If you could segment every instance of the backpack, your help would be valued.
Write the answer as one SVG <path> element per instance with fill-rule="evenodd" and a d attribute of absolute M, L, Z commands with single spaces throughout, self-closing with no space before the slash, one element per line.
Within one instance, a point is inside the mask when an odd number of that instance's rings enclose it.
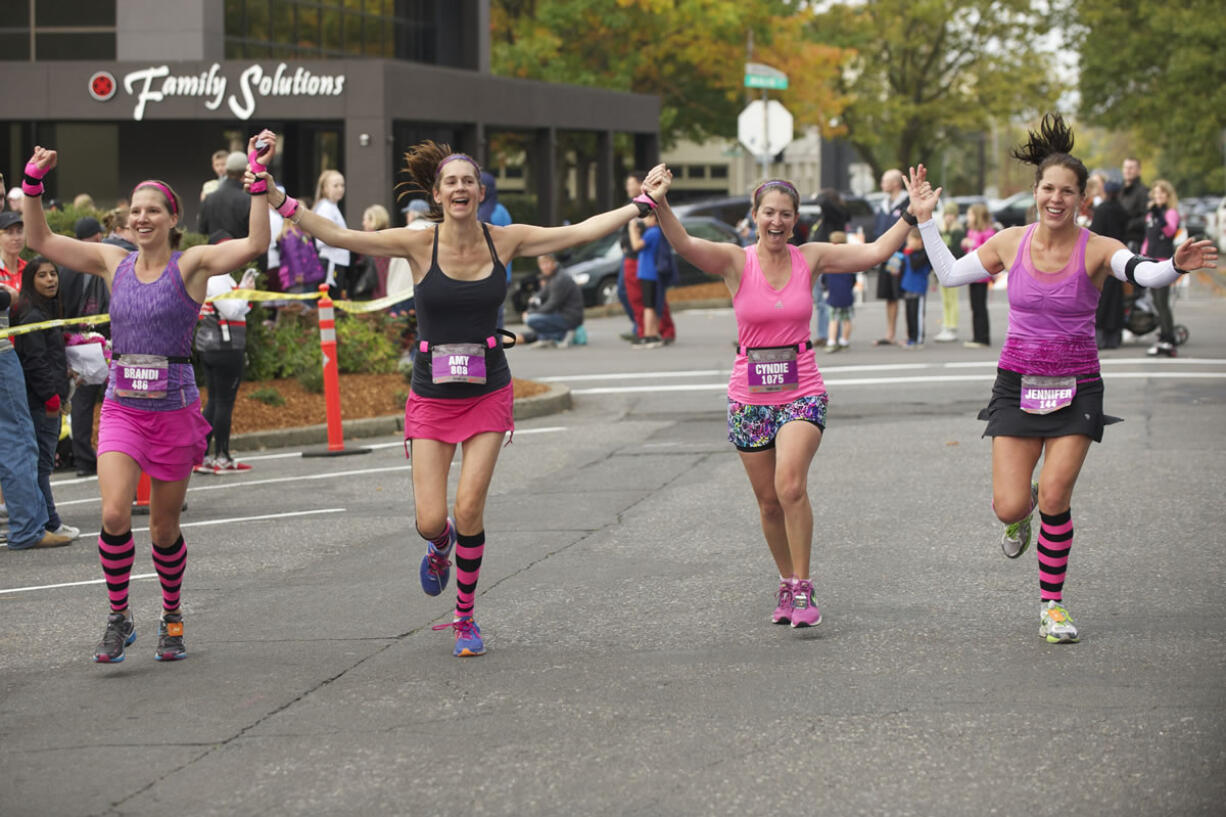
<path fill-rule="evenodd" d="M 314 243 L 292 224 L 287 227 L 285 234 L 278 241 L 281 261 L 278 276 L 283 292 L 304 291 L 325 280 L 326 274 L 316 251 Z"/>

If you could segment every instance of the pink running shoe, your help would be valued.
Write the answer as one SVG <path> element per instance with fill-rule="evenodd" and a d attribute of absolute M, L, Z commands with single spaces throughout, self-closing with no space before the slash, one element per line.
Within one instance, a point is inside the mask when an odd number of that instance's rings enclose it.
<path fill-rule="evenodd" d="M 812 582 L 808 579 L 796 581 L 793 587 L 793 592 L 791 616 L 791 627 L 796 628 L 816 626 L 821 623 L 822 617 L 817 604 L 813 596 L 813 589 Z"/>
<path fill-rule="evenodd" d="M 781 579 L 777 593 L 777 606 L 771 618 L 772 624 L 788 624 L 792 621 L 793 598 L 793 586 L 790 580 Z"/>

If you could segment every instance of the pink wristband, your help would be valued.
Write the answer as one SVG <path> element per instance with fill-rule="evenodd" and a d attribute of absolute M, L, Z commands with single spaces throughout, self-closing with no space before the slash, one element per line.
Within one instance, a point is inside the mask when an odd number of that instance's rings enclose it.
<path fill-rule="evenodd" d="M 41 182 L 34 186 L 24 179 L 22 180 L 22 191 L 26 196 L 35 197 L 41 196 L 44 191 L 44 187 Z"/>
<path fill-rule="evenodd" d="M 285 198 L 281 204 L 277 206 L 276 211 L 285 218 L 291 218 L 297 210 L 299 205 L 298 201 L 286 194 Z"/>
<path fill-rule="evenodd" d="M 48 172 L 48 169 L 43 168 L 31 161 L 26 164 L 24 171 L 25 175 L 37 180 L 42 180 Z"/>
<path fill-rule="evenodd" d="M 254 174 L 258 174 L 267 171 L 267 167 L 257 162 L 257 153 L 253 150 L 248 156 L 250 170 Z M 267 184 L 265 180 L 257 178 L 250 186 L 250 193 L 254 195 L 267 192 Z"/>

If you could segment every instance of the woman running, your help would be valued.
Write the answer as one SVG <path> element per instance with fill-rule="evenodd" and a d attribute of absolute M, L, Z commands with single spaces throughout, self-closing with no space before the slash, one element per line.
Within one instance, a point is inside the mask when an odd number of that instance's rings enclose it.
<path fill-rule="evenodd" d="M 330 246 L 374 256 L 407 258 L 412 271 L 418 323 L 417 350 L 405 412 L 405 438 L 411 448 L 416 527 L 428 550 L 420 565 L 420 585 L 429 596 L 439 595 L 448 584 L 453 546 L 457 571 L 457 597 L 453 621 L 434 629 L 454 629 L 454 656 L 482 656 L 486 648 L 474 615 L 475 592 L 485 544 L 484 507 L 503 437 L 513 430 L 513 384 L 497 326 L 498 312 L 507 295 L 506 264 L 516 257 L 544 255 L 608 235 L 655 206 L 647 196 L 574 225 L 546 228 L 524 224 L 493 226 L 477 219 L 484 192 L 476 160 L 427 140 L 404 155 L 410 188 L 428 195 L 432 229 L 393 228 L 373 232 L 344 229 L 278 193 L 273 198 L 279 212 Z M 457 444 L 463 455 L 452 517 L 448 516 L 447 480 Z"/>
<path fill-rule="evenodd" d="M 245 265 L 263 253 L 269 242 L 269 221 L 265 195 L 253 196 L 247 238 L 177 252 L 182 214 L 181 198 L 161 180 L 142 181 L 131 191 L 130 224 L 135 233 L 137 251 L 132 253 L 111 244 L 88 243 L 50 232 L 41 206 L 42 178 L 57 165 L 57 152 L 37 146 L 25 170 L 23 209 L 28 245 L 55 263 L 102 277 L 110 290 L 111 332 L 114 358 L 99 423 L 98 479 L 103 507 L 99 551 L 110 602 L 105 631 L 93 657 L 99 663 L 120 663 L 136 634 L 128 599 L 128 584 L 135 553 L 131 527 L 131 506 L 142 471 L 151 477 L 150 526 L 153 562 L 161 584 L 163 609 L 155 658 L 161 662 L 186 658 L 180 591 L 188 552 L 178 522 L 192 467 L 202 462 L 209 426 L 202 416 L 190 357 L 192 337 L 209 277 Z M 261 143 L 260 162 L 271 162 L 276 137 L 266 130 L 249 141 L 248 154 L 254 157 Z"/>
<path fill-rule="evenodd" d="M 814 518 L 807 491 L 807 475 L 824 433 L 828 398 L 809 339 L 812 280 L 819 274 L 851 274 L 884 263 L 900 246 L 916 219 L 908 211 L 871 244 L 787 243 L 797 224 L 800 195 L 789 181 L 771 180 L 758 187 L 752 198 L 752 218 L 757 229 L 757 243 L 746 248 L 694 238 L 687 234 L 665 199 L 673 176 L 663 165 L 650 172 L 643 189 L 657 201 L 660 225 L 675 251 L 709 275 L 722 277 L 731 293 L 738 329 L 738 350 L 728 390 L 728 438 L 738 451 L 758 504 L 764 537 L 780 574 L 772 622 L 796 628 L 814 626 L 821 622 L 810 570 Z M 911 182 L 918 188 L 924 184 L 922 168 Z"/>
<path fill-rule="evenodd" d="M 979 417 L 988 421 L 985 435 L 993 437 L 993 509 L 1006 526 L 1001 545 L 1007 557 L 1018 558 L 1030 545 L 1032 511 L 1039 509 L 1038 559 L 1041 608 L 1039 636 L 1051 643 L 1077 642 L 1079 634 L 1063 601 L 1062 593 L 1073 536 L 1071 501 L 1074 487 L 1092 441 L 1101 442 L 1104 425 L 1118 421 L 1103 414 L 1103 390 L 1095 339 L 1095 314 L 1102 287 L 1108 275 L 1144 286 L 1162 286 L 1195 269 L 1216 266 L 1217 252 L 1210 241 L 1185 242 L 1170 260 L 1158 262 L 1130 253 L 1120 241 L 1091 233 L 1076 223 L 1089 175 L 1083 162 L 1070 155 L 1075 140 L 1059 115 L 1048 115 L 1013 156 L 1036 167 L 1034 188 L 1038 221 L 1028 226 L 1005 229 L 955 262 L 931 216 L 941 190 L 913 190 L 911 200 L 934 269 L 943 286 L 965 285 L 1008 270 L 1009 323 L 990 403 Z M 1044 460 L 1036 483 L 1031 481 L 1040 456 Z"/>

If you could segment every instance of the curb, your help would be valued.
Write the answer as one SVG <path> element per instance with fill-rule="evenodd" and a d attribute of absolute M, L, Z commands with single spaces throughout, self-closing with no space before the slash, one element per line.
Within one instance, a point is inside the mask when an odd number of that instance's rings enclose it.
<path fill-rule="evenodd" d="M 231 445 L 242 452 L 281 447 L 308 446 L 327 443 L 327 424 L 302 427 L 253 432 L 231 435 Z M 549 390 L 544 393 L 514 400 L 514 420 L 521 420 L 544 416 L 568 410 L 572 407 L 571 391 L 569 387 L 559 384 L 549 384 Z M 347 440 L 389 435 L 403 431 L 403 413 L 393 415 L 349 420 L 342 422 L 343 437 Z"/>

